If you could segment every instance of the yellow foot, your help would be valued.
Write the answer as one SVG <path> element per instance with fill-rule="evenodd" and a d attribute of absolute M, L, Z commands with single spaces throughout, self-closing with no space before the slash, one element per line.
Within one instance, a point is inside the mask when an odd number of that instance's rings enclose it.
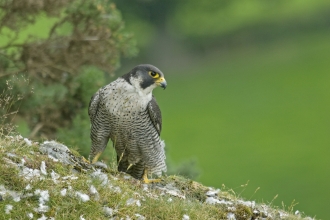
<path fill-rule="evenodd" d="M 144 170 L 143 178 L 143 182 L 147 184 L 154 183 L 162 182 L 161 181 L 161 179 L 148 179 L 147 172 L 148 174 L 147 169 Z"/>
<path fill-rule="evenodd" d="M 157 183 L 161 182 L 161 179 L 151 179 L 145 178 L 143 179 L 144 183 L 148 184 L 153 183 Z"/>
<path fill-rule="evenodd" d="M 86 163 L 90 164 L 90 161 L 86 159 L 86 158 L 82 156 L 82 161 Z"/>

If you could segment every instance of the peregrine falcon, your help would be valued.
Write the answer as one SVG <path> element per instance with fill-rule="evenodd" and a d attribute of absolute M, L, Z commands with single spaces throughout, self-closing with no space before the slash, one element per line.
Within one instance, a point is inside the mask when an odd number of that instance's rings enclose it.
<path fill-rule="evenodd" d="M 157 67 L 147 64 L 143 64 L 135 67 L 128 73 L 120 77 L 114 81 L 98 90 L 92 97 L 89 106 L 88 112 L 91 123 L 91 131 L 90 135 L 92 143 L 89 159 L 95 163 L 106 147 L 110 137 L 116 152 L 117 156 L 118 171 L 122 171 L 127 173 L 137 179 L 143 179 L 145 183 L 160 181 L 156 179 L 148 179 L 148 174 L 152 174 L 161 175 L 162 172 L 166 172 L 164 141 L 160 140 L 160 135 L 162 127 L 162 121 L 161 112 L 155 98 L 152 94 L 153 89 L 159 86 L 165 89 L 167 85 L 163 74 Z"/>

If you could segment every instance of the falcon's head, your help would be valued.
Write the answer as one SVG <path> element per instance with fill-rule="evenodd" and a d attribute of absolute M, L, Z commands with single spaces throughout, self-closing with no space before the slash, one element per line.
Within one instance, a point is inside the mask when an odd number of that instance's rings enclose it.
<path fill-rule="evenodd" d="M 167 84 L 163 73 L 156 67 L 152 65 L 148 64 L 142 64 L 135 67 L 128 73 L 122 76 L 125 80 L 139 90 L 146 94 L 151 92 L 152 90 L 158 86 L 162 87 L 164 89 L 166 88 Z"/>

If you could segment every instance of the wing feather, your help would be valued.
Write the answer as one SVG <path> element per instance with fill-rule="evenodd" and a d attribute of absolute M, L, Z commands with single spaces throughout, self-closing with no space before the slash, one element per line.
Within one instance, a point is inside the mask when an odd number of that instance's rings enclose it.
<path fill-rule="evenodd" d="M 96 114 L 98 110 L 100 101 L 99 96 L 99 91 L 95 93 L 91 98 L 89 105 L 88 112 L 90 119 L 91 122 L 93 122 Z"/>
<path fill-rule="evenodd" d="M 153 124 L 157 131 L 159 135 L 160 135 L 162 127 L 162 118 L 160 109 L 158 105 L 154 96 L 152 96 L 152 98 L 150 102 L 148 104 L 147 108 L 151 121 L 152 119 Z"/>

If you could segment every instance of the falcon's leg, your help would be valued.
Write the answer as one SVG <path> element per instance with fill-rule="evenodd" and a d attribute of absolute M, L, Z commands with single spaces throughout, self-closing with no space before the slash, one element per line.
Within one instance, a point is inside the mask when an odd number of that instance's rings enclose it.
<path fill-rule="evenodd" d="M 142 176 L 144 183 L 149 184 L 150 183 L 154 183 L 161 182 L 161 179 L 148 179 L 148 172 L 146 167 L 144 170 L 143 178 Z"/>

